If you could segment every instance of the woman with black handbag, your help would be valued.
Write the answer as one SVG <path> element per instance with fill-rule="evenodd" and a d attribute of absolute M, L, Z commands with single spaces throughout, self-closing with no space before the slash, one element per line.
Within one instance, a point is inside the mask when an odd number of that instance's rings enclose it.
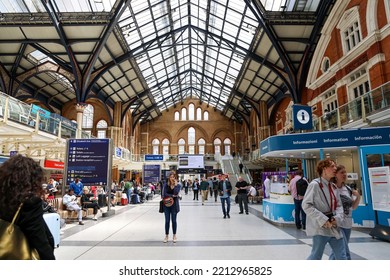
<path fill-rule="evenodd" d="M 177 214 L 180 210 L 179 198 L 179 194 L 181 189 L 181 185 L 178 182 L 177 178 L 176 173 L 172 171 L 169 176 L 167 181 L 163 188 L 162 196 L 163 200 L 163 207 L 165 218 L 165 234 L 164 243 L 168 242 L 170 226 L 170 221 L 172 221 L 173 238 L 173 242 L 176 243 L 177 241 L 176 233 L 177 229 Z"/>
<path fill-rule="evenodd" d="M 38 253 L 40 259 L 47 260 L 54 260 L 54 240 L 50 231 L 43 218 L 42 198 L 44 195 L 44 189 L 42 188 L 43 178 L 43 169 L 33 159 L 20 155 L 16 155 L 7 160 L 0 168 L 0 218 L 10 223 L 20 207 L 20 211 L 15 223 L 21 230 L 25 236 L 31 249 L 35 249 Z M 15 250 L 19 249 L 20 244 L 15 244 Z"/>

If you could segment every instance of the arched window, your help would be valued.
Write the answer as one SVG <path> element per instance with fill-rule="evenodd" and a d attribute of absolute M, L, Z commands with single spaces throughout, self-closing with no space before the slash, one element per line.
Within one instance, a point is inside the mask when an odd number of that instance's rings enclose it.
<path fill-rule="evenodd" d="M 166 137 L 164 140 L 163 138 L 162 145 L 163 151 L 163 155 L 169 155 L 169 145 L 170 143 L 168 139 Z"/>
<path fill-rule="evenodd" d="M 225 156 L 226 155 L 230 155 L 231 153 L 231 140 L 228 138 L 227 137 L 224 141 Z"/>
<path fill-rule="evenodd" d="M 179 138 L 178 145 L 178 153 L 180 154 L 184 154 L 185 152 L 185 145 L 186 143 L 184 139 L 182 137 L 180 140 Z"/>
<path fill-rule="evenodd" d="M 152 144 L 153 154 L 155 155 L 159 154 L 159 147 L 160 141 L 157 139 L 153 139 Z"/>
<path fill-rule="evenodd" d="M 195 120 L 195 108 L 194 104 L 190 103 L 192 104 L 189 104 L 188 114 L 189 120 Z"/>
<path fill-rule="evenodd" d="M 204 121 L 209 120 L 209 114 L 206 110 L 203 114 L 203 120 L 206 120 Z"/>
<path fill-rule="evenodd" d="M 196 119 L 198 120 L 202 120 L 202 109 L 201 108 L 197 108 L 197 109 L 196 113 L 197 111 L 196 117 L 197 115 Z"/>
<path fill-rule="evenodd" d="M 197 153 L 201 154 L 205 154 L 205 145 L 206 143 L 204 139 L 202 138 L 201 137 L 198 141 L 198 148 L 199 152 Z"/>
<path fill-rule="evenodd" d="M 220 139 L 218 138 L 217 137 L 214 141 L 214 148 L 215 154 L 220 154 L 221 152 L 221 143 L 222 143 Z"/>
<path fill-rule="evenodd" d="M 106 138 L 107 129 L 108 125 L 106 121 L 104 120 L 100 120 L 97 124 L 97 138 Z"/>
<path fill-rule="evenodd" d="M 93 124 L 94 108 L 92 105 L 88 104 L 86 108 L 85 108 L 83 112 L 82 127 L 84 129 L 91 129 L 93 128 Z"/>
<path fill-rule="evenodd" d="M 180 119 L 180 114 L 177 110 L 174 114 L 174 119 L 175 121 L 179 121 Z"/>
<path fill-rule="evenodd" d="M 187 109 L 186 108 L 182 108 L 181 111 L 181 120 L 183 121 L 187 120 Z"/>
<path fill-rule="evenodd" d="M 188 130 L 188 141 L 189 149 L 188 153 L 191 154 L 195 154 L 195 144 L 196 144 L 195 140 L 196 138 L 195 133 L 195 129 L 192 127 L 191 126 Z"/>

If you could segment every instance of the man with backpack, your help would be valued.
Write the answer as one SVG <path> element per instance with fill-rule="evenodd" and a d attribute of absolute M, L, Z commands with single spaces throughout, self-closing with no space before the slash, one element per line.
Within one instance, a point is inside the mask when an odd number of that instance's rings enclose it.
<path fill-rule="evenodd" d="M 301 229 L 301 227 L 304 231 L 306 228 L 306 214 L 303 210 L 302 207 L 302 203 L 308 184 L 308 182 L 306 178 L 304 178 L 302 170 L 298 170 L 296 174 L 293 179 L 291 179 L 289 187 L 289 190 L 294 200 L 295 210 L 295 222 L 297 229 Z"/>

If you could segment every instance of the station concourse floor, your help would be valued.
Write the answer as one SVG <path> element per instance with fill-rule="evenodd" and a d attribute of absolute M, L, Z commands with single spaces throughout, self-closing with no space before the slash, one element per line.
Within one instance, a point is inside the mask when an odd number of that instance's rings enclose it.
<path fill-rule="evenodd" d="M 188 195 L 182 194 L 181 209 L 178 215 L 177 243 L 172 243 L 172 234 L 170 230 L 169 243 L 162 243 L 165 236 L 164 229 L 164 214 L 158 212 L 160 198 L 156 194 L 153 199 L 141 204 L 114 207 L 115 215 L 104 217 L 99 217 L 98 222 L 91 219 L 84 219 L 85 226 L 80 226 L 75 222 L 64 226 L 59 248 L 55 249 L 56 260 L 159 260 L 163 259 L 184 260 L 305 260 L 310 253 L 312 240 L 307 236 L 303 230 L 299 230 L 293 225 L 275 225 L 262 218 L 262 204 L 249 204 L 249 215 L 239 214 L 239 206 L 232 201 L 230 219 L 223 219 L 220 201 L 214 202 L 214 197 L 209 198 L 202 207 L 200 195 L 198 201 L 193 201 L 193 193 L 189 191 Z M 369 235 L 370 229 L 353 229 L 349 246 L 353 260 L 390 260 L 390 243 L 374 239 Z M 330 251 L 328 246 L 322 259 L 327 259 Z"/>

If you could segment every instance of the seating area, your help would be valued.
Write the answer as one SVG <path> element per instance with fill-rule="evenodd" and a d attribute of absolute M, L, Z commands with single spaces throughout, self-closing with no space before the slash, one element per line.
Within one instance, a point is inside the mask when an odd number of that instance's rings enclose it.
<path fill-rule="evenodd" d="M 263 191 L 264 190 L 261 189 L 257 190 L 256 195 L 257 196 L 253 196 L 249 195 L 248 198 L 248 202 L 253 204 L 253 203 L 257 202 L 255 203 L 262 203 L 264 195 Z"/>

